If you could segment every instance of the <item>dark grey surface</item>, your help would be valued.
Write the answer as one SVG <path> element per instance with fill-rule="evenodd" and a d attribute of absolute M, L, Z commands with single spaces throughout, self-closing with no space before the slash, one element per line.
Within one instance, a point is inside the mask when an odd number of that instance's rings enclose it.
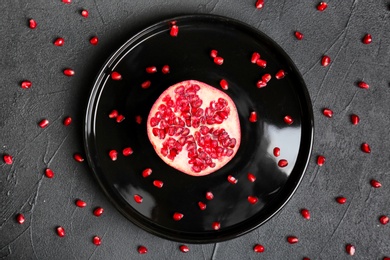
<path fill-rule="evenodd" d="M 355 259 L 380 259 L 390 255 L 390 224 L 382 226 L 377 219 L 382 215 L 390 215 L 390 142 L 389 138 L 390 94 L 390 2 L 385 0 L 360 1 L 356 0 L 330 1 L 325 12 L 318 12 L 315 8 L 319 1 L 266 1 L 263 10 L 254 8 L 255 1 L 134 1 L 74 1 L 69 6 L 58 0 L 2 0 L 0 4 L 0 128 L 0 155 L 7 153 L 15 156 L 13 165 L 0 164 L 0 258 L 11 259 L 301 259 L 306 256 L 312 259 L 349 259 L 344 249 L 347 242 L 356 245 Z M 251 233 L 230 241 L 216 244 L 190 245 L 190 253 L 182 254 L 178 248 L 180 244 L 153 236 L 134 226 L 113 208 L 101 191 L 86 163 L 80 164 L 72 159 L 74 152 L 83 152 L 82 127 L 85 106 L 93 80 L 100 67 L 110 54 L 136 32 L 153 23 L 166 18 L 193 13 L 203 13 L 223 15 L 245 22 L 263 31 L 285 49 L 303 75 L 313 102 L 316 129 L 313 153 L 306 175 L 293 198 L 272 220 Z M 330 55 L 332 62 L 326 69 L 319 64 L 322 54 Z M 351 124 L 348 116 L 353 113 L 359 114 L 361 121 L 356 127 Z M 373 43 L 365 46 L 360 40 L 367 32 L 373 35 Z M 334 110 L 334 118 L 326 118 L 320 113 L 325 106 Z M 64 226 L 67 235 L 63 239 L 57 236 L 54 229 L 59 225 Z M 19 82 L 25 79 L 32 80 L 32 89 L 20 89 Z M 77 197 L 89 203 L 85 209 L 77 208 L 73 203 Z M 50 126 L 42 130 L 36 125 L 43 117 L 50 120 Z M 360 151 L 361 142 L 368 142 L 372 149 L 371 155 Z M 368 90 L 359 89 L 355 83 L 360 80 L 366 80 L 371 86 Z M 328 159 L 323 167 L 316 166 L 316 158 L 320 153 Z M 73 68 L 77 74 L 69 79 L 61 71 L 67 67 Z M 91 213 L 96 206 L 104 207 L 105 213 L 98 218 Z M 311 220 L 302 219 L 300 208 L 308 208 L 311 213 Z M 51 43 L 57 37 L 65 37 L 65 46 L 57 47 Z M 54 170 L 55 176 L 52 180 L 43 176 L 46 166 Z M 254 253 L 252 248 L 258 242 L 266 248 L 263 254 Z M 14 217 L 20 212 L 26 216 L 26 223 L 18 225 Z M 288 235 L 298 236 L 299 244 L 291 245 L 285 241 Z M 68 128 L 62 125 L 63 117 L 71 115 L 74 122 Z M 382 182 L 382 189 L 373 189 L 369 183 L 374 178 Z M 347 197 L 347 204 L 338 205 L 333 198 L 341 195 Z M 102 245 L 97 247 L 91 242 L 94 235 L 102 236 Z M 136 248 L 144 244 L 150 251 L 145 255 L 139 255 Z M 293 35 L 295 29 L 304 33 L 304 39 L 298 42 Z M 30 17 L 39 23 L 34 31 L 27 27 Z M 89 45 L 89 38 L 96 35 L 100 38 L 98 46 Z M 89 9 L 90 16 L 86 20 L 78 13 L 83 8 Z"/>

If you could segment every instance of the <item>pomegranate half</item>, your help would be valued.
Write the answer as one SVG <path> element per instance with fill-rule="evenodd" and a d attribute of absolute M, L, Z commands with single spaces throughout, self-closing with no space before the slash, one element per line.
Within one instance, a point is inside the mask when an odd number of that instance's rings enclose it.
<path fill-rule="evenodd" d="M 216 171 L 228 163 L 235 155 L 240 145 L 241 139 L 241 135 L 240 124 L 236 106 L 231 98 L 223 92 L 205 83 L 193 80 L 187 80 L 171 86 L 162 93 L 152 106 L 147 121 L 147 133 L 150 141 L 159 157 L 166 163 L 172 167 L 184 173 L 194 176 L 204 176 Z"/>

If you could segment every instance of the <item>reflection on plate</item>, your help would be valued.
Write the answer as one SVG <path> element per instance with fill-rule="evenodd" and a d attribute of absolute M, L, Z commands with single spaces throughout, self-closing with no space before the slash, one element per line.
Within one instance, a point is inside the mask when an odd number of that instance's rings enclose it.
<path fill-rule="evenodd" d="M 311 151 L 313 130 L 313 118 L 310 100 L 304 83 L 294 64 L 280 47 L 264 34 L 240 22 L 219 16 L 202 15 L 180 17 L 158 23 L 137 34 L 124 44 L 104 65 L 94 84 L 88 105 L 85 124 L 85 144 L 89 163 L 100 185 L 119 211 L 134 223 L 152 233 L 172 240 L 196 243 L 216 242 L 236 237 L 254 229 L 268 220 L 288 201 L 297 187 L 305 171 Z M 236 155 L 222 168 L 207 176 L 195 177 L 182 173 L 163 162 L 156 153 L 149 141 L 146 130 L 146 122 L 153 103 L 169 86 L 188 79 L 198 80 L 221 90 L 220 79 L 228 81 L 228 90 L 223 90 L 234 102 L 238 111 L 241 128 L 241 143 Z M 217 65 L 209 55 L 212 49 L 225 59 L 222 65 Z M 257 84 L 264 74 L 270 74 L 272 78 L 264 87 L 258 89 Z M 266 63 L 253 64 L 251 60 L 253 52 L 258 52 Z M 176 37 L 171 36 L 172 21 L 180 28 Z M 249 118 L 252 111 L 257 111 L 257 123 L 250 122 Z M 145 68 L 156 65 L 157 73 L 147 73 Z M 121 75 L 121 80 L 114 80 L 110 74 L 114 71 Z M 113 150 L 118 152 L 117 158 L 114 162 L 109 154 Z M 164 74 L 161 70 L 164 65 L 169 65 L 170 72 Z M 140 86 L 146 81 L 151 81 L 147 89 Z M 148 168 L 153 169 L 150 175 L 142 172 Z M 130 147 L 133 153 L 126 152 L 122 150 Z M 110 114 L 115 109 L 120 117 Z M 207 197 L 208 191 L 212 193 L 214 199 Z M 228 176 L 234 177 L 229 183 Z"/>

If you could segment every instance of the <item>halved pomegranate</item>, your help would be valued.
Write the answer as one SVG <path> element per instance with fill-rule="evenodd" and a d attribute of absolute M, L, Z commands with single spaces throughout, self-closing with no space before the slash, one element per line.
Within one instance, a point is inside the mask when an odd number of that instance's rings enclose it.
<path fill-rule="evenodd" d="M 159 157 L 166 163 L 172 167 L 184 173 L 194 176 L 204 176 L 216 171 L 228 163 L 235 155 L 240 145 L 241 137 L 240 124 L 236 106 L 231 98 L 223 92 L 205 83 L 193 80 L 187 80 L 171 86 L 161 94 L 152 107 L 147 120 L 147 133 L 150 141 Z"/>

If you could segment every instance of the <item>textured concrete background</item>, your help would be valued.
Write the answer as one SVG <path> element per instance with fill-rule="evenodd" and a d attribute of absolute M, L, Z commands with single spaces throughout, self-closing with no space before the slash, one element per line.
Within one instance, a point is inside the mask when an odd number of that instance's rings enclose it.
<path fill-rule="evenodd" d="M 9 259 L 303 259 L 349 259 L 344 247 L 349 243 L 356 246 L 355 259 L 382 259 L 386 256 L 390 257 L 390 225 L 381 225 L 378 219 L 382 215 L 390 215 L 390 142 L 389 138 L 390 96 L 390 2 L 386 0 L 358 0 L 328 1 L 329 6 L 323 13 L 316 10 L 317 1 L 265 1 L 264 8 L 257 11 L 254 0 L 195 1 L 166 0 L 140 1 L 74 0 L 68 6 L 60 0 L 1 0 L 0 5 L 0 155 L 12 154 L 15 162 L 9 166 L 0 161 L 0 258 Z M 306 174 L 294 197 L 273 219 L 251 233 L 227 242 L 202 245 L 189 245 L 190 253 L 182 254 L 178 248 L 180 244 L 156 237 L 131 224 L 112 206 L 102 192 L 87 166 L 74 161 L 72 155 L 76 152 L 83 152 L 82 127 L 85 106 L 93 80 L 100 67 L 110 54 L 135 33 L 147 26 L 166 18 L 193 13 L 217 14 L 237 19 L 255 27 L 267 34 L 286 50 L 303 75 L 312 99 L 316 127 L 313 154 Z M 82 210 L 74 206 L 74 198 L 82 198 L 89 203 L 87 208 Z M 61 239 L 54 233 L 57 225 L 66 227 L 67 236 Z M 106 212 L 97 219 L 91 212 L 95 206 L 103 206 Z M 332 62 L 328 67 L 322 67 L 320 61 L 323 54 L 331 56 Z M 51 125 L 42 131 L 36 124 L 43 118 L 48 118 Z M 25 79 L 32 80 L 32 89 L 21 89 L 18 83 Z M 72 67 L 77 74 L 70 78 L 63 76 L 62 69 Z M 367 46 L 360 41 L 366 33 L 373 35 L 373 42 Z M 335 112 L 332 119 L 324 117 L 321 112 L 327 106 Z M 361 122 L 354 127 L 350 122 L 351 113 L 359 114 Z M 26 222 L 21 226 L 14 220 L 18 212 L 25 214 Z M 52 43 L 56 37 L 66 38 L 64 47 L 56 47 Z M 90 241 L 94 235 L 102 236 L 102 245 L 98 248 Z M 257 254 L 252 249 L 257 242 L 265 246 L 265 253 Z M 299 213 L 302 208 L 310 209 L 311 219 L 306 221 Z M 359 149 L 362 142 L 368 142 L 372 150 L 369 155 Z M 74 122 L 68 128 L 62 125 L 63 117 L 71 115 Z M 43 175 L 46 167 L 53 169 L 56 175 L 52 180 Z M 361 79 L 370 84 L 369 90 L 359 89 L 356 84 Z M 147 255 L 139 255 L 136 248 L 142 244 L 150 250 Z M 30 17 L 39 22 L 35 31 L 27 28 Z M 291 246 L 285 239 L 291 235 L 297 236 L 300 242 Z M 317 155 L 325 155 L 326 163 L 321 167 L 316 165 Z M 377 179 L 383 186 L 377 190 L 370 186 L 370 179 Z M 342 206 L 334 201 L 336 196 L 345 196 L 348 202 Z M 99 44 L 93 47 L 88 40 L 96 34 L 99 38 Z M 304 40 L 298 41 L 294 36 L 295 29 L 304 33 Z M 79 14 L 84 7 L 91 15 L 86 19 Z"/>

